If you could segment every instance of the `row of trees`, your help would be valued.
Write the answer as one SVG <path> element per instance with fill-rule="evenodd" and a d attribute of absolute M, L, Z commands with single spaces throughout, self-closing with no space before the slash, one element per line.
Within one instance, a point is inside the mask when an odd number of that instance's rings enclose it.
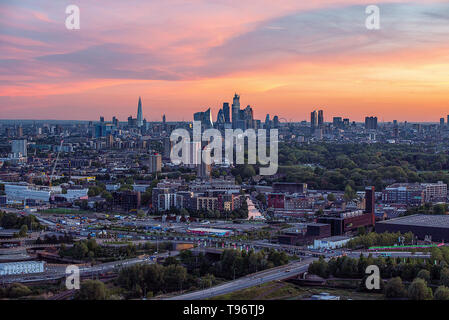
<path fill-rule="evenodd" d="M 425 203 L 424 205 L 416 207 L 409 207 L 405 213 L 404 212 L 404 216 L 418 214 L 442 215 L 445 214 L 448 210 L 448 205 L 446 204 L 441 204 L 443 203 L 432 205 L 434 204 L 429 203 Z"/>
<path fill-rule="evenodd" d="M 92 261 L 100 259 L 103 260 L 119 260 L 133 258 L 141 254 L 151 254 L 155 252 L 157 248 L 157 245 L 152 243 L 147 242 L 142 244 L 135 245 L 130 243 L 124 246 L 101 246 L 96 243 L 95 239 L 89 239 L 87 240 L 82 240 L 75 243 L 72 247 L 68 248 L 64 244 L 60 246 L 59 255 L 62 257 L 69 257 L 78 260 L 87 260 Z M 163 251 L 171 249 L 171 243 L 165 242 L 159 244 L 159 250 Z"/>
<path fill-rule="evenodd" d="M 449 300 L 449 287 L 442 285 L 435 289 L 435 293 L 428 285 L 425 279 L 419 277 L 415 278 L 411 284 L 407 287 L 403 283 L 401 277 L 395 277 L 387 282 L 385 286 L 384 293 L 387 298 L 408 298 L 414 300 Z"/>
<path fill-rule="evenodd" d="M 186 283 L 188 278 L 187 269 L 178 264 L 172 264 L 165 266 L 158 264 L 145 265 L 141 264 L 121 269 L 117 280 L 117 284 L 126 290 L 128 298 L 147 296 L 151 296 L 155 293 L 165 293 L 185 289 L 188 287 Z"/>
<path fill-rule="evenodd" d="M 36 239 L 35 243 L 38 244 L 53 244 L 66 243 L 68 244 L 73 243 L 73 236 L 72 236 L 68 234 L 66 234 L 58 236 L 54 235 L 45 235 L 43 239 L 40 238 Z"/>
<path fill-rule="evenodd" d="M 364 277 L 367 266 L 372 265 L 378 265 L 382 278 L 401 277 L 402 280 L 411 281 L 423 270 L 427 271 L 429 275 L 429 280 L 436 284 L 440 284 L 449 286 L 449 269 L 445 263 L 435 263 L 429 259 L 413 258 L 385 258 L 381 257 L 375 258 L 371 256 L 367 257 L 361 255 L 359 259 L 355 259 L 347 257 L 332 258 L 327 262 L 322 257 L 309 265 L 309 272 L 320 276 L 324 278 L 328 278 L 332 276 L 340 278 L 347 278 L 360 279 Z"/>
<path fill-rule="evenodd" d="M 404 244 L 411 244 L 414 238 L 413 233 L 409 232 L 402 234 L 400 232 L 394 233 L 387 232 L 381 233 L 371 232 L 367 234 L 362 234 L 357 237 L 352 239 L 347 243 L 347 247 L 351 249 L 358 248 L 366 248 L 374 246 L 392 246 L 399 243 L 399 237 L 404 237 Z"/>
<path fill-rule="evenodd" d="M 180 262 L 186 267 L 190 274 L 201 276 L 208 274 L 212 274 L 218 278 L 233 279 L 266 269 L 286 264 L 289 260 L 287 254 L 284 252 L 279 252 L 275 250 L 263 250 L 256 252 L 252 250 L 248 252 L 244 251 L 230 250 L 224 250 L 220 257 L 219 261 L 213 261 L 206 256 L 201 254 L 195 257 L 191 251 L 183 251 L 180 255 Z"/>
<path fill-rule="evenodd" d="M 404 262 L 399 259 L 389 259 L 366 257 L 361 256 L 359 259 L 352 259 L 347 257 L 343 257 L 336 259 L 332 259 L 328 262 L 321 258 L 310 265 L 308 271 L 313 274 L 326 278 L 333 276 L 341 278 L 351 278 L 362 279 L 360 283 L 359 289 L 363 291 L 367 290 L 365 286 L 366 275 L 365 272 L 367 266 L 372 265 L 376 265 L 380 268 L 381 278 L 391 278 L 387 283 L 381 282 L 381 290 L 387 298 L 407 298 L 415 300 L 428 300 L 432 299 L 443 300 L 449 300 L 449 268 L 439 265 L 432 264 L 428 261 L 424 261 L 420 259 L 408 259 Z M 402 279 L 411 282 L 407 288 Z M 437 287 L 434 293 L 431 287 Z"/>
<path fill-rule="evenodd" d="M 42 230 L 45 228 L 39 222 L 34 215 L 20 216 L 13 213 L 7 213 L 0 210 L 0 227 L 7 229 L 20 229 L 24 226 L 26 226 L 27 230 Z"/>

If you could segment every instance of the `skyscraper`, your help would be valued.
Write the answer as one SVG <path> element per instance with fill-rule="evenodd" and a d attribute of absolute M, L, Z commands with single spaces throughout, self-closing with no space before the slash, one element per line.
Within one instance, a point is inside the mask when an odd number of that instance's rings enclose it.
<path fill-rule="evenodd" d="M 224 116 L 225 122 L 225 123 L 229 123 L 231 122 L 230 117 L 230 109 L 229 104 L 228 102 L 224 102 L 223 104 L 223 108 L 222 108 Z"/>
<path fill-rule="evenodd" d="M 370 116 L 372 117 L 366 117 L 365 120 L 365 129 L 370 130 L 377 130 L 377 117 L 376 117 Z"/>
<path fill-rule="evenodd" d="M 315 109 L 312 113 L 311 111 L 311 119 L 310 117 L 311 128 L 314 129 L 318 126 L 318 119 L 317 112 Z"/>
<path fill-rule="evenodd" d="M 266 115 L 265 124 L 265 128 L 268 128 L 270 125 L 270 115 L 268 114 Z"/>
<path fill-rule="evenodd" d="M 213 127 L 213 124 L 211 112 L 210 108 L 203 112 L 197 112 L 193 114 L 194 121 L 200 121 L 202 126 L 205 128 L 209 128 Z"/>
<path fill-rule="evenodd" d="M 323 126 L 324 122 L 323 110 L 319 110 L 318 113 L 318 127 L 319 127 Z"/>
<path fill-rule="evenodd" d="M 142 108 L 141 97 L 139 97 L 138 105 L 137 118 L 137 125 L 138 127 L 142 127 L 143 125 L 143 119 Z"/>
<path fill-rule="evenodd" d="M 273 126 L 274 128 L 278 128 L 279 126 L 279 118 L 276 114 L 273 118 Z"/>
<path fill-rule="evenodd" d="M 250 128 L 254 128 L 254 123 L 253 110 L 249 104 L 244 110 L 244 119 L 243 119 L 245 122 L 245 129 Z"/>
<path fill-rule="evenodd" d="M 12 148 L 11 148 L 13 156 L 16 157 L 27 157 L 27 140 L 25 139 L 21 139 L 23 140 L 13 140 L 12 143 Z"/>
<path fill-rule="evenodd" d="M 236 92 L 233 99 L 232 110 L 232 118 L 233 128 L 237 128 L 236 127 L 238 123 L 240 110 L 240 100 L 239 102 L 240 97 Z"/>
<path fill-rule="evenodd" d="M 223 111 L 223 109 L 220 109 L 217 115 L 217 124 L 223 124 L 225 123 L 225 119 Z"/>

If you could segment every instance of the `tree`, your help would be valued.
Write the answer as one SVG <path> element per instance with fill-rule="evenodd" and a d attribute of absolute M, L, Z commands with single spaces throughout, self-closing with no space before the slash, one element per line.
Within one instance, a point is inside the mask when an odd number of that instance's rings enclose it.
<path fill-rule="evenodd" d="M 28 231 L 28 229 L 27 225 L 22 225 L 18 234 L 21 238 L 26 236 Z"/>
<path fill-rule="evenodd" d="M 102 282 L 98 280 L 86 280 L 81 283 L 81 285 L 80 290 L 78 290 L 75 296 L 76 301 L 77 300 L 104 300 L 108 298 L 109 294 L 109 293 L 103 282 Z"/>
<path fill-rule="evenodd" d="M 385 296 L 388 298 L 397 298 L 404 297 L 406 293 L 402 280 L 400 277 L 395 277 L 388 281 L 385 287 Z"/>
<path fill-rule="evenodd" d="M 15 283 L 9 288 L 8 293 L 9 298 L 17 298 L 30 295 L 32 292 L 28 287 L 22 284 L 18 283 Z"/>
<path fill-rule="evenodd" d="M 327 200 L 330 202 L 336 201 L 336 197 L 333 193 L 329 193 L 327 196 Z"/>
<path fill-rule="evenodd" d="M 356 196 L 356 194 L 355 192 L 349 184 L 345 187 L 344 197 L 345 201 L 349 201 L 353 200 Z"/>
<path fill-rule="evenodd" d="M 449 300 L 449 288 L 445 286 L 439 286 L 435 292 L 434 299 L 437 300 Z"/>
<path fill-rule="evenodd" d="M 428 287 L 426 281 L 420 278 L 415 278 L 408 288 L 408 297 L 413 300 L 430 300 L 434 297 L 433 296 L 431 288 Z"/>
<path fill-rule="evenodd" d="M 441 270 L 440 277 L 440 283 L 445 286 L 448 287 L 449 287 L 449 268 L 444 268 Z"/>
<path fill-rule="evenodd" d="M 164 273 L 164 281 L 166 289 L 170 291 L 181 290 L 182 288 L 183 283 L 186 281 L 187 277 L 187 272 L 185 268 L 179 265 L 170 265 L 165 268 Z"/>
<path fill-rule="evenodd" d="M 423 269 L 419 271 L 417 275 L 417 278 L 420 278 L 424 280 L 425 280 L 428 284 L 431 278 L 430 273 L 428 270 Z"/>

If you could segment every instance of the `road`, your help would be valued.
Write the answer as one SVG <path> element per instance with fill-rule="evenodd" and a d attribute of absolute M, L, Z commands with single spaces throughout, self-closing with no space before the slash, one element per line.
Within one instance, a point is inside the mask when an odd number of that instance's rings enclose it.
<path fill-rule="evenodd" d="M 302 261 L 293 262 L 283 266 L 267 270 L 260 272 L 228 282 L 224 284 L 207 289 L 168 298 L 165 300 L 198 300 L 210 298 L 216 296 L 225 294 L 244 289 L 265 283 L 277 280 L 283 280 L 291 277 L 303 272 L 307 271 L 309 264 L 317 258 L 307 258 Z"/>
<path fill-rule="evenodd" d="M 229 293 L 276 280 L 283 280 L 304 272 L 308 270 L 309 264 L 318 258 L 314 258 L 309 256 L 300 262 L 294 262 L 284 266 L 267 270 L 231 281 L 224 284 L 207 289 L 168 298 L 166 300 L 199 300 Z M 374 257 L 378 257 L 385 254 L 394 258 L 398 257 L 403 258 L 411 257 L 420 258 L 429 258 L 431 254 L 422 253 L 400 252 L 368 252 L 354 251 L 352 252 L 343 252 L 349 257 L 354 258 L 359 258 L 361 253 L 362 254 L 367 257 L 370 253 Z M 337 251 L 332 253 L 317 253 L 324 256 L 326 260 L 343 253 Z M 310 255 L 310 253 L 305 254 Z"/>
<path fill-rule="evenodd" d="M 44 273 L 36 274 L 17 275 L 5 276 L 0 277 L 0 283 L 2 284 L 18 282 L 23 283 L 56 280 L 66 277 L 65 266 L 49 266 Z M 79 267 L 80 275 L 84 276 L 95 275 L 93 274 L 103 273 L 114 270 L 116 268 L 120 268 L 142 263 L 149 263 L 147 264 L 156 263 L 146 258 L 134 258 L 130 259 L 101 264 L 90 267 Z M 156 257 L 160 257 L 165 258 L 169 256 L 175 256 L 180 253 L 177 251 L 171 251 L 169 254 L 168 252 L 154 255 Z"/>

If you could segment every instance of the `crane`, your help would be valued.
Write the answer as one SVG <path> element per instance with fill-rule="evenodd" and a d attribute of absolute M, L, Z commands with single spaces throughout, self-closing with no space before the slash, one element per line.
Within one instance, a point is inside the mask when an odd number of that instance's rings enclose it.
<path fill-rule="evenodd" d="M 59 157 L 60 152 L 62 148 L 62 145 L 64 140 L 62 139 L 60 143 L 60 145 L 57 153 L 57 157 L 56 157 L 54 165 L 49 179 L 49 186 L 51 189 L 52 185 L 52 181 L 53 177 L 56 167 Z"/>

